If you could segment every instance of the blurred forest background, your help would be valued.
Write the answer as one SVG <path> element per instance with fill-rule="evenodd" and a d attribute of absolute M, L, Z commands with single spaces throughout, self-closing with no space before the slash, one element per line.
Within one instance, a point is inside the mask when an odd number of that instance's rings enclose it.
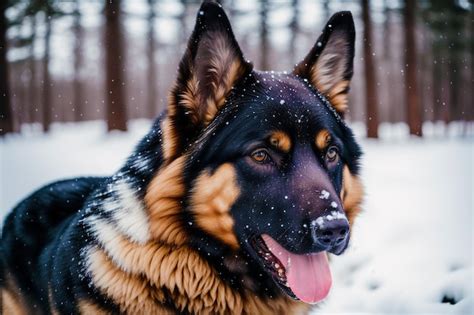
<path fill-rule="evenodd" d="M 138 118 L 153 118 L 165 108 L 167 92 L 174 80 L 176 68 L 192 29 L 200 1 L 172 0 L 38 0 L 34 1 L 2 0 L 0 6 L 0 134 L 19 132 L 24 125 L 34 123 L 47 133 L 51 123 L 92 120 L 105 120 L 109 129 L 127 130 L 127 121 Z M 376 137 L 380 123 L 406 122 L 410 134 L 422 136 L 424 122 L 430 121 L 442 126 L 457 122 L 467 135 L 473 127 L 474 116 L 473 93 L 474 17 L 472 0 L 451 1 L 447 0 L 371 0 L 222 0 L 244 54 L 260 70 L 291 70 L 294 64 L 303 58 L 315 42 L 328 18 L 338 10 L 351 10 L 355 18 L 357 33 L 355 73 L 352 85 L 349 120 L 366 123 L 367 137 Z"/>

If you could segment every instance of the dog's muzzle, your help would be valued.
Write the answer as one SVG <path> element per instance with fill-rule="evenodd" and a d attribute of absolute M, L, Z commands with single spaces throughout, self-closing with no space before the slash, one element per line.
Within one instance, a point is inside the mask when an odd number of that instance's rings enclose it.
<path fill-rule="evenodd" d="M 337 255 L 341 254 L 344 251 L 348 244 L 349 238 L 349 232 L 350 226 L 345 214 L 339 211 L 333 211 L 329 214 L 321 216 L 311 222 L 311 233 L 313 241 L 317 247 Z"/>

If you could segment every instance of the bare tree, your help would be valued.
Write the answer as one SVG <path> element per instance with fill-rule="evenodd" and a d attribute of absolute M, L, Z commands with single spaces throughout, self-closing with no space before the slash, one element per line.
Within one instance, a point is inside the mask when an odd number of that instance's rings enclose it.
<path fill-rule="evenodd" d="M 405 57 L 405 65 L 406 69 L 405 74 L 405 87 L 407 102 L 406 100 L 407 108 L 407 118 L 410 134 L 420 136 L 422 136 L 422 121 L 420 103 L 418 98 L 416 49 L 415 30 L 415 16 L 416 4 L 415 0 L 405 0 L 404 13 Z"/>
<path fill-rule="evenodd" d="M 260 57 L 260 66 L 261 70 L 269 70 L 269 46 L 268 17 L 268 13 L 269 5 L 268 0 L 261 0 L 261 5 L 259 15 L 260 13 L 260 53 L 259 51 Z"/>
<path fill-rule="evenodd" d="M 7 3 L 4 0 L 0 5 L 0 136 L 13 131 L 14 130 L 10 96 L 9 91 L 8 69 L 8 65 L 6 57 L 7 49 L 7 40 L 6 36 L 7 26 L 8 22 L 5 13 Z"/>
<path fill-rule="evenodd" d="M 386 106 L 388 106 L 388 121 L 395 122 L 397 117 L 398 117 L 397 113 L 399 113 L 400 109 L 397 105 L 394 98 L 391 96 L 393 92 L 393 88 L 396 83 L 394 79 L 395 65 L 395 56 L 393 52 L 392 41 L 391 42 L 392 29 L 391 25 L 392 21 L 392 14 L 391 10 L 389 6 L 388 0 L 384 0 L 384 13 L 385 19 L 383 25 L 383 45 L 384 73 L 386 81 L 385 88 L 385 95 L 382 99 Z"/>
<path fill-rule="evenodd" d="M 156 0 L 148 0 L 149 9 L 148 22 L 148 44 L 147 48 L 148 70 L 148 75 L 147 79 L 148 87 L 147 86 L 148 94 L 148 112 L 147 114 L 149 118 L 154 118 L 156 114 L 156 107 L 158 95 L 157 91 L 156 80 L 157 75 L 156 70 L 155 57 L 156 45 L 154 24 L 156 16 L 155 8 Z"/>
<path fill-rule="evenodd" d="M 366 108 L 367 137 L 372 138 L 378 138 L 378 100 L 373 53 L 372 43 L 372 24 L 370 14 L 370 5 L 369 0 L 362 0 L 362 13 L 364 26 L 363 51 L 364 58 L 365 80 Z"/>
<path fill-rule="evenodd" d="M 49 5 L 46 6 L 45 13 L 45 24 L 46 30 L 44 38 L 44 53 L 42 63 L 42 72 L 43 76 L 42 83 L 42 94 L 43 116 L 43 131 L 48 132 L 50 127 L 51 121 L 51 113 L 53 109 L 53 105 L 51 101 L 51 79 L 49 71 L 50 54 L 51 38 L 51 33 L 52 13 Z"/>
<path fill-rule="evenodd" d="M 299 8 L 299 0 L 292 0 L 291 4 L 292 10 L 292 18 L 289 26 L 291 31 L 290 42 L 290 59 L 293 64 L 297 63 L 296 56 L 296 41 L 298 34 L 300 30 L 299 19 L 300 19 Z"/>
<path fill-rule="evenodd" d="M 107 0 L 105 7 L 105 16 L 106 20 L 105 27 L 105 40 L 104 38 L 106 53 L 106 71 L 107 119 L 108 130 L 127 130 L 126 117 L 126 112 L 124 83 L 124 68 L 125 64 L 124 60 L 123 37 L 121 22 L 121 2 L 118 0 L 111 1 Z"/>
<path fill-rule="evenodd" d="M 79 0 L 76 0 L 75 4 L 76 6 L 73 14 L 74 16 L 74 20 L 73 31 L 75 36 L 74 57 L 74 66 L 73 97 L 74 118 L 76 122 L 82 120 L 84 108 L 83 107 L 83 84 L 81 74 L 81 70 L 83 63 L 83 52 L 82 45 L 84 38 L 84 33 L 83 28 L 81 22 L 81 16 Z"/>
<path fill-rule="evenodd" d="M 330 0 L 324 0 L 323 3 L 323 16 L 325 21 L 327 21 L 330 17 L 330 8 L 329 3 L 330 5 Z"/>
<path fill-rule="evenodd" d="M 183 50 L 186 45 L 186 39 L 187 34 L 186 32 L 188 28 L 187 22 L 186 19 L 188 15 L 188 7 L 190 6 L 190 2 L 186 0 L 180 0 L 181 5 L 183 9 L 182 10 L 177 16 L 177 17 L 179 24 L 179 28 L 181 29 L 180 36 L 178 39 L 179 43 L 178 46 L 179 50 Z"/>
<path fill-rule="evenodd" d="M 39 106 L 37 97 L 36 92 L 37 87 L 36 80 L 36 61 L 35 54 L 36 32 L 36 14 L 31 14 L 30 19 L 31 25 L 31 39 L 29 47 L 30 51 L 29 52 L 29 69 L 30 73 L 29 80 L 29 106 L 28 104 L 30 122 L 32 123 L 36 121 L 36 113 Z"/>

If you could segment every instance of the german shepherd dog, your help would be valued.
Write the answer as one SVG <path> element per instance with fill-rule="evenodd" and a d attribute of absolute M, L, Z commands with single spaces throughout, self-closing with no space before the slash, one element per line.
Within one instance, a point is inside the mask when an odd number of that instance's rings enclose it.
<path fill-rule="evenodd" d="M 348 245 L 351 225 L 360 208 L 362 189 L 357 173 L 361 151 L 344 119 L 353 64 L 355 31 L 350 12 L 338 12 L 331 18 L 306 58 L 290 72 L 265 72 L 253 70 L 252 64 L 245 60 L 233 34 L 230 23 L 220 5 L 206 1 L 199 10 L 195 27 L 179 66 L 176 82 L 170 93 L 166 112 L 160 116 L 121 169 L 109 178 L 79 178 L 56 182 L 38 190 L 20 203 L 6 219 L 1 240 L 4 272 L 2 283 L 3 311 L 8 314 L 304 314 L 328 295 L 332 281 L 327 254 L 341 255 Z"/>

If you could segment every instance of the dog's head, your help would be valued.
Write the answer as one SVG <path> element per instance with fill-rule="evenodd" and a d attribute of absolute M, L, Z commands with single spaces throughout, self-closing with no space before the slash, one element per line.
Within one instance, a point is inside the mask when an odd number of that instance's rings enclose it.
<path fill-rule="evenodd" d="M 278 286 L 290 296 L 309 303 L 317 302 L 326 296 L 332 283 L 326 253 L 341 254 L 348 245 L 352 220 L 358 211 L 361 195 L 360 185 L 357 179 L 358 163 L 361 152 L 344 120 L 344 115 L 347 109 L 347 95 L 353 68 L 355 29 L 350 12 L 338 12 L 330 20 L 307 57 L 289 73 L 261 72 L 253 70 L 252 64 L 245 60 L 232 32 L 230 24 L 220 5 L 205 1 L 198 14 L 196 25 L 178 69 L 178 77 L 170 95 L 167 117 L 162 124 L 164 169 L 179 168 L 180 182 L 176 191 L 182 211 L 174 220 L 187 231 L 185 237 L 173 227 L 174 221 L 159 227 L 175 238 L 184 238 L 216 267 L 220 274 L 236 286 L 248 287 L 268 295 L 279 294 Z M 161 185 L 177 185 L 165 181 Z M 156 189 L 171 190 L 170 186 Z"/>

